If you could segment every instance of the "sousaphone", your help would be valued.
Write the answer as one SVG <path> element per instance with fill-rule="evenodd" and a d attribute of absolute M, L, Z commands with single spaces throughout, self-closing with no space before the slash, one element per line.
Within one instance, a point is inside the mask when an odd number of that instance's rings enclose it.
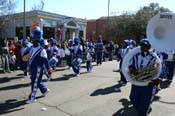
<path fill-rule="evenodd" d="M 164 52 L 168 54 L 173 52 L 174 50 L 175 52 L 175 46 L 174 48 L 175 44 L 174 45 L 175 41 L 175 14 L 173 13 L 160 13 L 156 15 L 152 18 L 151 19 L 148 23 L 147 28 L 147 32 L 146 30 L 147 37 L 152 47 L 154 47 L 157 51 Z"/>
<path fill-rule="evenodd" d="M 147 36 L 147 38 L 149 41 L 151 45 L 156 51 L 163 52 L 168 54 L 175 50 L 174 44 L 175 42 L 175 14 L 173 13 L 158 13 L 158 14 L 151 18 L 149 22 L 148 23 L 146 32 Z M 154 64 L 147 66 L 149 67 L 144 67 L 143 69 L 139 69 L 139 71 L 140 71 L 138 75 L 134 76 L 131 73 L 130 75 L 129 66 L 130 62 L 134 55 L 140 52 L 141 52 L 140 47 L 137 47 L 133 49 L 128 53 L 125 56 L 122 63 L 122 69 L 121 69 L 126 79 L 132 83 L 132 84 L 140 86 L 144 86 L 148 85 L 149 82 L 151 82 L 151 80 L 158 78 L 160 75 L 162 67 L 161 62 L 158 56 L 157 55 L 153 53 L 153 56 L 157 57 L 156 58 L 156 60 Z"/>

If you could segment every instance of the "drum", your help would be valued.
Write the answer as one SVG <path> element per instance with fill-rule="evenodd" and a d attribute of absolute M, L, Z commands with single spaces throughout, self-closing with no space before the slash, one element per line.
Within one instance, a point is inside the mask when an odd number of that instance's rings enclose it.
<path fill-rule="evenodd" d="M 25 63 L 26 62 L 29 60 L 29 54 L 27 54 L 23 56 L 22 59 Z"/>
<path fill-rule="evenodd" d="M 58 61 L 58 60 L 54 55 L 49 61 L 50 65 L 52 66 L 56 66 L 56 65 Z"/>

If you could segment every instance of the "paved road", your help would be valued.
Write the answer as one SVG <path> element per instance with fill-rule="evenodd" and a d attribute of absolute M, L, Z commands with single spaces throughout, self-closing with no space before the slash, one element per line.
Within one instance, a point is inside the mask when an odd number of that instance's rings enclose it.
<path fill-rule="evenodd" d="M 0 74 L 0 115 L 5 116 L 135 116 L 136 112 L 129 101 L 130 83 L 125 86 L 121 86 L 116 83 L 119 79 L 119 73 L 115 71 L 118 69 L 118 63 L 115 61 L 111 61 L 109 62 L 104 62 L 102 66 L 94 66 L 94 69 L 92 73 L 87 73 L 85 68 L 81 69 L 82 74 L 78 77 L 72 76 L 72 70 L 64 68 L 58 68 L 56 72 L 53 73 L 53 81 L 49 82 L 46 82 L 47 87 L 51 90 L 46 97 L 41 97 L 40 91 L 37 92 L 37 102 L 30 104 L 25 104 L 25 101 L 30 91 L 30 79 L 22 79 L 21 71 L 17 71 L 13 73 L 7 74 Z M 175 116 L 175 81 L 170 86 L 165 82 L 161 85 L 162 89 L 156 96 L 154 101 L 152 105 L 152 111 L 149 116 Z M 120 92 L 115 92 L 113 88 L 118 87 L 122 88 Z M 42 108 L 46 108 L 46 110 L 42 112 Z M 82 65 L 84 67 L 86 66 Z"/>

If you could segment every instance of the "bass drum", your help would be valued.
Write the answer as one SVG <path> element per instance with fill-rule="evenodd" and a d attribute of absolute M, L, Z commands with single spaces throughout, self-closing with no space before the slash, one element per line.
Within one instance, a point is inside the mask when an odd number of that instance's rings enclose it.
<path fill-rule="evenodd" d="M 123 60 L 122 65 L 121 69 L 122 67 L 122 72 L 126 79 L 132 83 L 133 84 L 139 86 L 144 86 L 148 85 L 149 82 L 151 82 L 151 80 L 158 78 L 161 72 L 162 67 L 161 62 L 157 55 L 155 54 L 152 55 L 155 56 L 157 60 L 156 60 L 155 64 L 157 64 L 156 67 L 155 66 L 157 73 L 156 71 L 156 75 L 155 73 L 154 76 L 144 79 L 140 80 L 139 78 L 138 81 L 135 77 L 134 79 L 129 72 L 129 67 L 131 63 L 131 59 L 132 59 L 135 54 L 136 56 L 136 54 L 141 52 L 140 47 L 137 47 L 133 49 L 125 55 L 124 59 Z M 147 75 L 152 75 L 148 73 Z M 141 75 L 144 76 L 146 75 Z M 145 70 L 147 70 L 146 68 Z M 143 72 L 145 72 L 144 70 Z M 149 67 L 148 68 L 149 70 Z"/>

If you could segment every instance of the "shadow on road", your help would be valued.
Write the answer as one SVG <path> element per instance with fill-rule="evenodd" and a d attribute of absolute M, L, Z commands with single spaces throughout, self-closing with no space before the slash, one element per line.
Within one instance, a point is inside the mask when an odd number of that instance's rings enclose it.
<path fill-rule="evenodd" d="M 90 72 L 81 72 L 80 75 L 82 74 L 86 74 Z"/>
<path fill-rule="evenodd" d="M 136 111 L 133 107 L 131 103 L 131 102 L 126 99 L 122 98 L 124 99 L 120 99 L 119 101 L 119 103 L 120 101 L 123 106 L 123 108 L 119 109 L 117 112 L 112 115 L 113 116 L 136 116 L 137 115 Z"/>
<path fill-rule="evenodd" d="M 63 77 L 54 78 L 50 81 L 65 81 L 71 79 L 69 78 L 78 77 L 74 74 L 70 74 L 66 75 L 67 74 L 63 75 Z M 88 73 L 89 72 L 81 72 L 80 75 Z"/>
<path fill-rule="evenodd" d="M 171 101 L 173 102 L 159 100 L 159 102 L 164 103 L 162 104 L 166 104 L 175 105 L 175 102 Z"/>
<path fill-rule="evenodd" d="M 3 114 L 5 114 L 16 111 L 22 110 L 25 108 L 17 108 L 26 104 L 25 101 L 26 100 L 19 101 L 16 99 L 8 99 L 10 100 L 6 100 L 5 103 L 0 103 L 0 115 Z"/>
<path fill-rule="evenodd" d="M 130 101 L 127 100 L 129 99 L 122 98 L 124 99 L 120 99 L 119 101 L 119 103 L 120 101 L 123 106 L 123 108 L 119 109 L 117 112 L 112 115 L 113 116 L 137 116 L 137 113 L 135 109 Z M 157 101 L 161 98 L 159 96 L 155 96 L 153 100 L 154 101 L 152 102 Z"/>
<path fill-rule="evenodd" d="M 75 75 L 74 74 L 70 74 L 68 75 L 63 75 L 63 77 L 54 78 L 50 81 L 65 81 L 70 79 L 71 78 L 75 77 Z"/>
<path fill-rule="evenodd" d="M 25 83 L 27 84 L 20 84 L 12 85 L 4 87 L 2 87 L 1 86 L 0 91 L 6 90 L 9 90 L 21 88 L 30 86 L 32 84 L 28 83 Z"/>
<path fill-rule="evenodd" d="M 102 89 L 98 89 L 94 91 L 94 92 L 90 94 L 90 96 L 94 96 L 103 95 L 110 94 L 116 92 L 122 92 L 120 91 L 115 91 L 115 88 L 117 88 L 121 89 L 119 88 L 123 86 L 120 84 L 116 84 L 118 85 L 113 85 L 113 86 Z"/>
<path fill-rule="evenodd" d="M 113 70 L 113 72 L 120 72 L 120 69 L 116 69 L 118 70 Z"/>
<path fill-rule="evenodd" d="M 82 68 L 87 68 L 87 66 L 85 65 L 83 66 L 80 67 Z M 92 66 L 99 66 L 96 64 L 92 64 Z"/>
<path fill-rule="evenodd" d="M 166 104 L 174 105 L 175 103 L 175 101 L 172 101 L 168 100 L 169 95 L 168 97 L 167 95 L 167 100 L 169 101 L 164 101 L 160 99 L 160 96 L 155 96 L 153 101 L 157 101 L 161 103 Z"/>
<path fill-rule="evenodd" d="M 22 76 L 23 78 L 24 74 L 18 74 L 15 76 Z"/>
<path fill-rule="evenodd" d="M 165 89 L 169 87 L 171 83 L 171 81 L 165 80 L 166 81 L 162 81 L 160 84 L 160 88 L 162 89 Z"/>
<path fill-rule="evenodd" d="M 70 69 L 68 68 L 63 68 L 59 69 L 54 70 L 56 71 L 64 71 Z"/>
<path fill-rule="evenodd" d="M 14 80 L 22 78 L 23 77 L 16 76 L 18 77 L 0 77 L 0 84 L 2 83 L 11 82 L 9 81 Z"/>
<path fill-rule="evenodd" d="M 16 99 L 8 99 L 10 100 L 6 100 L 4 103 L 0 103 L 0 115 L 5 114 L 6 114 L 17 111 L 25 109 L 24 108 L 23 106 L 22 108 L 21 106 L 25 105 L 26 103 L 25 104 L 26 100 L 23 100 L 19 101 Z M 36 99 L 44 98 L 43 97 L 43 96 L 37 96 Z M 20 109 L 19 107 L 21 107 Z"/>

